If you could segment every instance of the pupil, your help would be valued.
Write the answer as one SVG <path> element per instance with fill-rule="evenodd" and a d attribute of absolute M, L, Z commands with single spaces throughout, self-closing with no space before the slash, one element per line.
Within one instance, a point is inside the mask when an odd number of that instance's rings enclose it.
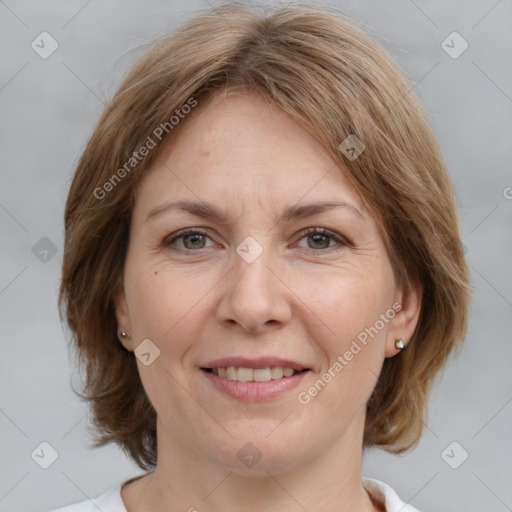
<path fill-rule="evenodd" d="M 201 235 L 195 234 L 197 235 L 188 235 L 184 237 L 184 242 L 186 247 L 187 246 L 187 242 L 191 241 L 192 243 L 192 247 L 198 247 L 202 248 L 204 244 L 203 245 L 199 245 L 195 242 L 200 242 L 202 237 L 202 235 Z"/>
<path fill-rule="evenodd" d="M 313 237 L 315 245 L 316 244 L 321 244 L 321 247 L 324 248 L 329 246 L 328 236 L 326 235 L 320 234 L 316 234 L 311 237 L 312 239 Z"/>

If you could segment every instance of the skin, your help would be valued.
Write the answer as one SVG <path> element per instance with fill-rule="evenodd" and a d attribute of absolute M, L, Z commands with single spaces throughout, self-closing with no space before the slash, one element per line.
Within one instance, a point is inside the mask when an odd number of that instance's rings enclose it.
<path fill-rule="evenodd" d="M 136 360 L 143 385 L 157 412 L 158 464 L 156 471 L 125 486 L 121 495 L 129 512 L 190 510 L 213 511 L 383 511 L 361 484 L 362 442 L 366 405 L 386 357 L 396 357 L 395 339 L 402 338 L 406 344 L 414 332 L 421 306 L 421 287 L 408 292 L 398 288 L 377 222 L 364 207 L 364 203 L 343 175 L 348 169 L 338 167 L 313 136 L 282 111 L 253 94 L 212 97 L 186 117 L 173 138 L 167 142 L 137 192 L 131 224 L 123 290 L 118 293 L 115 302 L 118 325 L 132 336 L 120 342 L 131 352 L 147 337 L 160 349 L 160 356 L 147 366 Z M 311 369 L 298 388 L 266 401 L 244 403 L 223 394 L 211 385 L 200 368 L 216 358 L 232 356 L 260 357 L 269 355 L 299 361 Z M 398 301 L 403 307 L 306 406 L 297 400 L 298 392 L 306 390 L 350 348 L 352 341 Z M 226 213 L 227 222 L 199 217 L 179 209 L 170 209 L 145 221 L 151 210 L 167 201 L 184 200 L 211 202 Z M 289 206 L 327 200 L 340 200 L 353 206 L 334 208 L 307 217 L 284 221 L 281 213 Z M 236 247 L 249 235 L 264 249 L 256 260 L 249 264 L 237 254 Z M 252 468 L 243 466 L 236 454 L 247 442 L 254 444 L 263 456 Z M 183 228 L 201 228 L 206 237 L 179 238 L 165 245 Z M 301 233 L 311 227 L 326 228 L 334 236 L 324 238 Z"/>

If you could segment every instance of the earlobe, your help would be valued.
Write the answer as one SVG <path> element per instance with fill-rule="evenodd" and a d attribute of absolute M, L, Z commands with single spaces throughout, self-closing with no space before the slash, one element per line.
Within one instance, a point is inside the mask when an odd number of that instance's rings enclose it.
<path fill-rule="evenodd" d="M 423 294 L 423 284 L 417 283 L 410 291 L 402 290 L 397 300 L 401 305 L 392 322 L 387 337 L 385 354 L 386 358 L 395 356 L 405 349 L 410 341 L 413 335 L 418 323 L 421 311 Z"/>
<path fill-rule="evenodd" d="M 114 296 L 114 306 L 117 323 L 117 331 L 118 337 L 123 346 L 128 350 L 133 350 L 131 336 L 130 337 L 131 329 L 131 323 L 128 306 L 124 292 L 121 288 Z"/>

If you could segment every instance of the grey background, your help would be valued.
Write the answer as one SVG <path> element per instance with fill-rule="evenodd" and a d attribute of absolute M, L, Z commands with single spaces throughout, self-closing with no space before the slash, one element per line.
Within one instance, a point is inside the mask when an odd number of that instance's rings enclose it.
<path fill-rule="evenodd" d="M 0 97 L 2 110 L 0 211 L 1 233 L 0 300 L 2 344 L 0 402 L 1 454 L 0 511 L 42 511 L 97 495 L 115 483 L 142 472 L 114 446 L 94 450 L 89 447 L 87 407 L 71 391 L 71 376 L 76 370 L 67 350 L 66 334 L 59 322 L 56 302 L 63 245 L 63 208 L 73 170 L 107 98 L 111 97 L 120 79 L 135 58 L 128 50 L 139 43 L 164 34 L 205 4 L 202 0 L 178 1 L 28 1 L 0 0 L 0 35 L 2 42 Z M 372 27 L 374 34 L 403 67 L 430 114 L 458 193 L 461 233 L 473 275 L 474 301 L 468 338 L 460 358 L 452 360 L 433 391 L 424 437 L 416 450 L 397 457 L 377 450 L 364 457 L 364 474 L 392 484 L 402 498 L 423 511 L 512 511 L 512 442 L 511 330 L 512 282 L 510 267 L 512 191 L 511 159 L 512 155 L 512 2 L 504 0 L 433 2 L 405 0 L 393 2 L 331 0 L 331 5 Z M 30 455 L 43 440 L 50 443 L 60 456 L 47 470 L 38 466 Z M 60 46 L 48 59 L 42 59 L 29 45 L 43 31 L 48 31 Z M 452 31 L 458 31 L 470 45 L 458 59 L 452 59 L 440 45 Z M 470 456 L 458 469 L 452 469 L 440 455 L 455 440 Z M 46 263 L 31 250 L 45 236 L 55 245 L 56 255 L 48 254 Z M 448 452 L 451 463 L 461 461 L 461 447 Z"/>

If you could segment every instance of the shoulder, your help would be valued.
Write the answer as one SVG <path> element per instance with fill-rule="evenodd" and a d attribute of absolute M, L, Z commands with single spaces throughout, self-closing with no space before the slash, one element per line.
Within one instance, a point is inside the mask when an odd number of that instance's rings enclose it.
<path fill-rule="evenodd" d="M 121 490 L 122 484 L 118 484 L 93 499 L 89 499 L 60 508 L 52 510 L 51 512 L 97 512 L 99 508 L 103 512 L 127 512 L 121 497 Z M 386 512 L 419 512 L 417 509 L 403 502 L 395 491 L 387 484 L 381 481 L 365 477 L 362 477 L 362 483 L 366 490 L 379 501 L 384 504 Z"/>
<path fill-rule="evenodd" d="M 419 512 L 416 508 L 402 501 L 398 495 L 391 486 L 381 481 L 365 477 L 363 477 L 362 482 L 365 489 L 380 502 L 385 506 L 386 512 Z"/>
<path fill-rule="evenodd" d="M 121 497 L 121 484 L 119 484 L 109 489 L 95 498 L 89 499 L 53 510 L 50 512 L 98 512 L 99 509 L 103 512 L 127 512 Z"/>

